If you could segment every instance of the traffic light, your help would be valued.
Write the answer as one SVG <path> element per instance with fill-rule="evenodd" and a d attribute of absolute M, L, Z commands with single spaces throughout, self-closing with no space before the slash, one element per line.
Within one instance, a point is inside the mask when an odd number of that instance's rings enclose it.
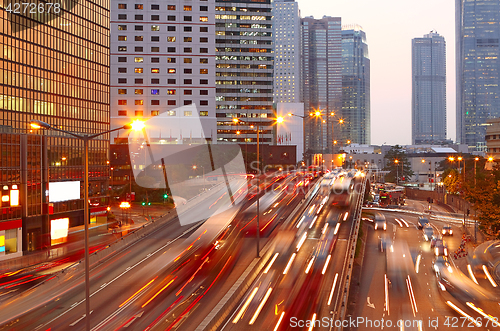
<path fill-rule="evenodd" d="M 164 199 L 167 199 L 168 198 L 168 194 L 166 193 L 163 195 Z"/>
<path fill-rule="evenodd" d="M 151 202 L 148 202 L 148 206 L 152 205 L 151 204 Z"/>
<path fill-rule="evenodd" d="M 142 205 L 145 206 L 146 202 L 145 203 L 143 200 Z"/>

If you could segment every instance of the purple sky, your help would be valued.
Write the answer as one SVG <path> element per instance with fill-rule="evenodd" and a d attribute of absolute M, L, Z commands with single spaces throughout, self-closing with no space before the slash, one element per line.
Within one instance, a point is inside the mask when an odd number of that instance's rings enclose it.
<path fill-rule="evenodd" d="M 416 37 L 420 37 L 434 30 L 444 37 L 446 42 L 447 66 L 447 137 L 454 140 L 456 135 L 455 120 L 455 26 L 454 0 L 422 0 L 418 1 L 384 0 L 298 0 L 302 17 L 313 16 L 318 19 L 324 15 L 342 18 L 342 24 L 359 24 L 366 33 L 371 65 L 371 144 L 411 144 L 411 40 Z"/>

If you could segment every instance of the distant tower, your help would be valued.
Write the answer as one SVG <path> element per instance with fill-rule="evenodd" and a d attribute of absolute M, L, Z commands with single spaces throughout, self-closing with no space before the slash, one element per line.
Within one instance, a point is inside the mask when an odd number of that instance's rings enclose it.
<path fill-rule="evenodd" d="M 360 144 L 370 144 L 370 62 L 366 40 L 366 34 L 359 25 L 347 25 L 342 27 L 342 111 L 340 115 L 344 122 L 342 128 L 342 140 L 349 141 Z"/>
<path fill-rule="evenodd" d="M 445 39 L 436 32 L 431 32 L 422 38 L 414 38 L 412 41 L 412 144 L 435 143 L 443 142 L 446 138 L 446 62 Z"/>
<path fill-rule="evenodd" d="M 481 150 L 485 145 L 486 121 L 491 118 L 500 117 L 500 42 L 500 0 L 456 0 L 456 95 L 457 99 L 456 108 L 457 142 L 468 145 L 470 149 Z"/>
<path fill-rule="evenodd" d="M 319 112 L 320 116 L 307 116 L 305 127 L 305 147 L 306 153 L 312 154 L 328 152 L 333 149 L 333 141 L 339 139 L 338 115 L 341 110 L 342 82 L 342 51 L 341 28 L 341 18 L 324 16 L 321 20 L 310 17 L 302 18 L 301 22 L 302 28 L 302 89 L 305 114 Z"/>

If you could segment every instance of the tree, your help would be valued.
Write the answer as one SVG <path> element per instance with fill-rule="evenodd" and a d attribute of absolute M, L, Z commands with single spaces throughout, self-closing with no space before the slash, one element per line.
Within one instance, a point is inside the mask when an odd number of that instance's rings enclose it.
<path fill-rule="evenodd" d="M 406 181 L 413 175 L 413 171 L 411 169 L 410 163 L 404 151 L 403 147 L 399 145 L 395 145 L 388 151 L 384 157 L 386 166 L 382 169 L 389 172 L 386 176 L 386 181 L 393 182 L 398 183 L 396 182 Z M 399 176 L 399 180 L 395 177 Z"/>
<path fill-rule="evenodd" d="M 443 172 L 442 177 L 443 175 L 442 180 L 445 186 L 447 191 L 452 194 L 458 194 L 460 191 L 462 186 L 461 177 L 457 169 L 452 168 L 448 168 Z"/>

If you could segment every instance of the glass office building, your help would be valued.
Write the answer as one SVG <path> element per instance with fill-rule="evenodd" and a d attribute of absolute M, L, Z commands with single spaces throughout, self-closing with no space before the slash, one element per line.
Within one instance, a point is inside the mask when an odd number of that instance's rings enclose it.
<path fill-rule="evenodd" d="M 341 140 L 348 141 L 359 144 L 370 144 L 370 61 L 368 51 L 368 47 L 365 33 L 360 25 L 347 25 L 342 27 L 342 110 L 341 114 L 343 119 L 342 132 Z"/>
<path fill-rule="evenodd" d="M 500 30 L 500 0 L 456 0 L 456 87 L 457 91 L 456 96 L 457 142 L 468 145 L 470 149 L 481 150 L 485 143 L 486 121 L 491 118 L 500 117 L 500 90 L 499 86 L 500 74 L 499 50 Z"/>
<path fill-rule="evenodd" d="M 304 108 L 305 114 L 320 112 L 321 116 L 309 116 L 305 121 L 305 153 L 309 155 L 333 151 L 335 142 L 346 143 L 340 140 L 342 128 L 340 124 L 342 104 L 342 50 L 341 27 L 341 18 L 324 16 L 321 20 L 311 17 L 301 18 L 302 36 L 302 85 Z"/>
<path fill-rule="evenodd" d="M 55 127 L 72 132 L 90 134 L 109 130 L 109 1 L 93 0 L 83 0 L 76 3 L 63 4 L 60 14 L 38 15 L 8 13 L 5 9 L 0 12 L 0 35 L 3 52 L 0 61 L 0 148 L 2 161 L 0 165 L 0 187 L 2 191 L 0 218 L 0 242 L 11 243 L 0 249 L 0 259 L 13 254 L 47 247 L 54 243 L 51 232 L 61 219 L 69 227 L 83 224 L 83 143 L 64 134 L 49 130 L 29 131 L 29 120 L 34 119 L 44 121 Z M 108 158 L 109 136 L 104 135 L 90 142 L 90 193 L 93 215 L 105 214 L 108 192 Z M 57 187 L 49 184 L 72 182 L 78 184 L 66 200 L 57 197 Z M 14 199 L 3 198 L 13 194 Z"/>
<path fill-rule="evenodd" d="M 412 144 L 436 144 L 443 143 L 446 139 L 446 46 L 444 37 L 435 32 L 424 35 L 423 38 L 416 38 L 412 39 Z"/>
<path fill-rule="evenodd" d="M 272 6 L 270 0 L 248 0 L 232 1 L 216 0 L 215 14 L 216 28 L 216 106 L 217 128 L 217 142 L 257 143 L 257 126 L 260 130 L 260 142 L 266 144 L 273 143 L 273 125 L 274 121 L 273 100 L 273 56 L 272 33 Z M 238 123 L 233 122 L 234 118 L 240 119 Z"/>

